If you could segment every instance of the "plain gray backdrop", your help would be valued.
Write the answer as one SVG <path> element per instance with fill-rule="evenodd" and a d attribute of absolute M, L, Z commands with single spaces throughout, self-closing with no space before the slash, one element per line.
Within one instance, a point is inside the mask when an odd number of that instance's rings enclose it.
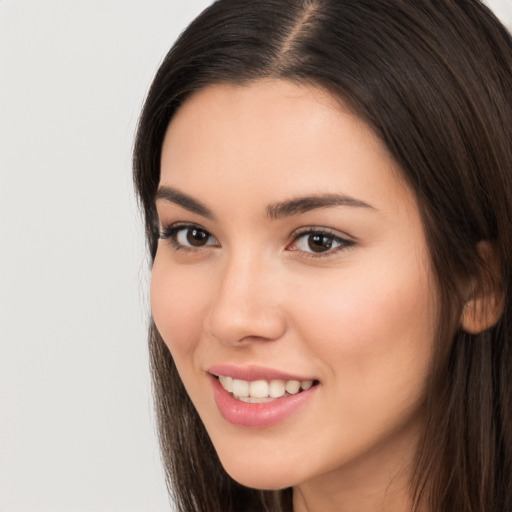
<path fill-rule="evenodd" d="M 170 510 L 163 479 L 153 421 L 146 344 L 148 265 L 145 258 L 143 234 L 131 182 L 131 152 L 136 121 L 153 74 L 174 39 L 193 17 L 211 2 L 203 0 L 0 0 L 0 512 L 157 512 Z M 496 0 L 490 3 L 503 20 L 512 26 L 512 0 Z"/>

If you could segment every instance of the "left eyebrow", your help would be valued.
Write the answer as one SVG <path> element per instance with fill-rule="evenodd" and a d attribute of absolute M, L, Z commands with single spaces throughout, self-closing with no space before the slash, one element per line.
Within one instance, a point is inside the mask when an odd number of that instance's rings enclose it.
<path fill-rule="evenodd" d="M 267 206 L 267 217 L 272 220 L 276 220 L 281 218 L 305 213 L 317 209 L 339 206 L 344 206 L 360 208 L 365 208 L 375 210 L 375 208 L 367 203 L 358 199 L 342 194 L 322 194 L 296 198 L 282 202 L 280 202 Z"/>

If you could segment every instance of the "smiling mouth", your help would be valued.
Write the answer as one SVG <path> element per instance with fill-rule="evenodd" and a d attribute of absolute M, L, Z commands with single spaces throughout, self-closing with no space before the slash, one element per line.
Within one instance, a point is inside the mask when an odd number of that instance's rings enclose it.
<path fill-rule="evenodd" d="M 234 378 L 228 376 L 218 375 L 217 378 L 223 388 L 237 400 L 248 403 L 267 403 L 283 397 L 296 395 L 318 384 L 318 380 L 306 380 L 302 381 L 296 380 L 288 380 L 274 379 L 269 381 L 263 380 L 248 381 Z"/>

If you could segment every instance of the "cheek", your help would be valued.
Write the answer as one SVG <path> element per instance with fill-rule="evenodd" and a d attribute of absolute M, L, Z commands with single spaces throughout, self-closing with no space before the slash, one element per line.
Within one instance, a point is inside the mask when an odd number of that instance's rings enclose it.
<path fill-rule="evenodd" d="M 311 461 L 321 467 L 327 461 L 334 467 L 341 461 L 361 453 L 395 433 L 404 434 L 406 427 L 417 425 L 416 421 L 421 417 L 421 407 L 434 344 L 433 288 L 421 265 L 401 266 L 401 272 L 390 274 L 389 268 L 372 268 L 366 265 L 360 270 L 354 267 L 316 280 L 316 284 L 304 282 L 293 291 L 294 324 L 298 330 L 298 339 L 305 343 L 316 367 L 321 368 L 325 394 L 330 404 L 337 403 L 336 407 L 328 407 L 318 412 L 317 417 L 322 417 L 323 438 L 334 440 L 327 448 L 322 440 L 312 441 Z M 316 428 L 316 418 L 309 430 Z"/>
<path fill-rule="evenodd" d="M 417 392 L 427 374 L 433 348 L 435 320 L 433 310 L 432 284 L 422 265 L 413 260 L 412 264 L 391 258 L 388 262 L 381 261 L 381 265 L 364 265 L 340 271 L 335 275 L 327 275 L 314 285 L 294 290 L 295 303 L 293 308 L 302 339 L 309 340 L 309 346 L 319 361 L 327 362 L 332 379 L 342 389 L 357 389 L 371 396 L 382 397 L 382 391 L 412 385 Z M 396 262 L 401 270 L 392 272 Z"/>
<path fill-rule="evenodd" d="M 152 315 L 158 330 L 177 362 L 192 352 L 199 340 L 207 305 L 206 283 L 198 278 L 198 273 L 194 272 L 192 266 L 178 269 L 166 258 L 165 251 L 157 251 L 152 271 L 150 293 Z"/>

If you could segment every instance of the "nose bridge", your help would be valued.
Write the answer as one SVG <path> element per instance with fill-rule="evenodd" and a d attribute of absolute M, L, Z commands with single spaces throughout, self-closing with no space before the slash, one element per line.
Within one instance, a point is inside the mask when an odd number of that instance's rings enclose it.
<path fill-rule="evenodd" d="M 242 341 L 255 340 L 272 340 L 280 338 L 286 329 L 286 323 L 280 302 L 278 278 L 278 270 L 268 258 L 263 257 L 261 253 L 247 248 L 233 253 L 226 258 L 218 276 L 218 286 L 212 302 L 207 320 L 206 330 L 222 343 L 239 345 Z"/>

